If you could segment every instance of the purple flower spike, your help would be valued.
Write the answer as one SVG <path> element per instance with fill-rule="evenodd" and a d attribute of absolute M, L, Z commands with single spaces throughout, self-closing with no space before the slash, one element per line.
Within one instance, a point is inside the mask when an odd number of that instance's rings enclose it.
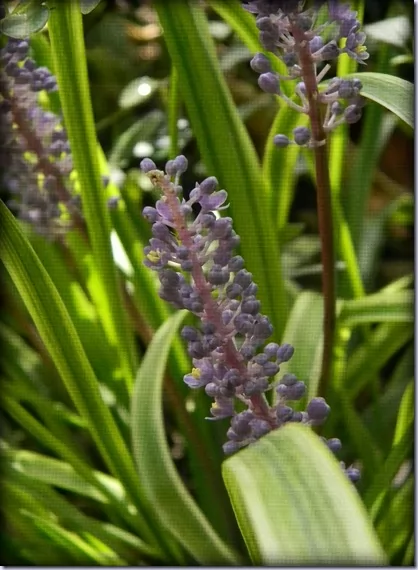
<path fill-rule="evenodd" d="M 292 400 L 298 400 L 304 395 L 305 385 L 290 374 L 284 376 L 277 390 L 280 399 L 273 407 L 269 405 L 265 395 L 271 386 L 270 380 L 279 372 L 280 364 L 289 360 L 294 352 L 289 344 L 279 345 L 271 341 L 262 349 L 263 345 L 274 331 L 268 318 L 260 312 L 262 303 L 256 298 L 257 287 L 250 272 L 245 269 L 244 258 L 233 253 L 239 237 L 233 231 L 232 218 L 216 216 L 213 212 L 222 208 L 227 199 L 226 190 L 216 191 L 218 181 L 212 176 L 195 186 L 188 201 L 181 197 L 182 190 L 178 183 L 179 172 L 187 165 L 181 156 L 167 162 L 168 173 L 157 171 L 153 162 L 145 158 L 141 163 L 141 168 L 148 173 L 151 181 L 163 194 L 154 207 L 144 207 L 144 216 L 151 222 L 153 236 L 145 250 L 145 265 L 158 272 L 160 283 L 160 296 L 178 308 L 188 309 L 198 318 L 201 327 L 185 326 L 180 336 L 188 343 L 188 351 L 193 361 L 193 371 L 184 376 L 184 382 L 192 389 L 204 388 L 207 395 L 214 400 L 209 420 L 219 420 L 231 417 L 231 426 L 227 432 L 228 442 L 223 446 L 225 453 L 232 453 L 255 441 L 273 429 L 277 429 L 289 421 L 314 422 L 322 412 L 311 408 L 311 414 L 294 411 L 288 403 Z M 234 410 L 237 399 L 246 404 L 248 409 L 238 413 Z M 193 215 L 192 204 L 200 205 L 200 213 Z"/>

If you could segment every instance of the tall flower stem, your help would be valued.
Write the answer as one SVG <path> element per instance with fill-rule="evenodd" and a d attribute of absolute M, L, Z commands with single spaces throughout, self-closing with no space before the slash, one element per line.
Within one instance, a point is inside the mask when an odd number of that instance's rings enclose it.
<path fill-rule="evenodd" d="M 308 113 L 311 127 L 316 175 L 316 184 L 318 220 L 321 245 L 321 257 L 323 269 L 322 276 L 322 287 L 324 299 L 323 338 L 323 348 L 321 376 L 319 393 L 323 395 L 326 391 L 331 367 L 336 323 L 335 312 L 336 299 L 335 290 L 335 274 L 332 209 L 330 180 L 328 166 L 326 135 L 322 125 L 320 107 L 318 101 L 318 90 L 315 64 L 312 58 L 308 43 L 303 32 L 297 25 L 293 24 L 291 29 L 295 42 L 306 90 L 306 95 L 309 105 Z"/>

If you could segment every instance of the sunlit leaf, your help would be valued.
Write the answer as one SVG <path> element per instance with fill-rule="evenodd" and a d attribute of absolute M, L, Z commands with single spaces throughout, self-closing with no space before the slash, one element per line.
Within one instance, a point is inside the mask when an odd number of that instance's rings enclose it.
<path fill-rule="evenodd" d="M 226 460 L 223 465 L 223 475 L 239 525 L 254 564 L 260 566 L 279 565 L 290 566 L 319 565 L 385 565 L 385 557 L 362 503 L 354 487 L 343 473 L 338 463 L 318 437 L 308 428 L 293 424 L 272 432 L 255 443 Z"/>

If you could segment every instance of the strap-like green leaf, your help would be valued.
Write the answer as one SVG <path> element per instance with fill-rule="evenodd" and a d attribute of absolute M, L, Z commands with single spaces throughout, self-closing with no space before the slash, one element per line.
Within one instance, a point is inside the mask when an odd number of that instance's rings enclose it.
<path fill-rule="evenodd" d="M 223 465 L 223 475 L 236 515 L 238 522 L 254 564 L 261 565 L 385 565 L 385 557 L 365 510 L 355 489 L 343 473 L 338 463 L 318 437 L 308 428 L 294 424 L 272 432 L 225 461 Z"/>
<path fill-rule="evenodd" d="M 174 537 L 193 557 L 197 562 L 207 565 L 220 564 L 233 565 L 239 564 L 239 559 L 225 543 L 220 539 L 196 504 L 181 480 L 173 463 L 166 440 L 162 410 L 162 393 L 163 379 L 170 347 L 178 328 L 187 313 L 183 311 L 170 317 L 158 330 L 148 348 L 137 375 L 132 402 L 132 431 L 133 451 L 140 479 L 147 482 L 146 489 L 149 501 L 153 506 L 161 528 L 161 533 L 167 533 Z"/>
<path fill-rule="evenodd" d="M 414 115 L 413 108 L 414 88 L 413 84 L 401 78 L 387 74 L 372 72 L 363 72 L 356 74 L 352 74 L 346 77 L 356 77 L 360 79 L 363 86 L 361 91 L 361 95 L 381 105 L 391 111 L 412 128 L 414 128 Z"/>

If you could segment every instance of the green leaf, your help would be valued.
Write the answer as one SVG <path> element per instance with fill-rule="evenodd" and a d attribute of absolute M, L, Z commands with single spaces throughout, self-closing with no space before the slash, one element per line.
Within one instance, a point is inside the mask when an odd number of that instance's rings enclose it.
<path fill-rule="evenodd" d="M 89 13 L 94 10 L 96 6 L 100 3 L 101 0 L 80 0 L 80 9 L 81 13 L 85 15 Z"/>
<path fill-rule="evenodd" d="M 412 382 L 407 386 L 400 405 L 393 443 L 394 446 L 401 441 L 404 436 L 408 434 L 412 437 L 414 418 L 414 383 Z"/>
<path fill-rule="evenodd" d="M 16 473 L 22 473 L 34 480 L 75 493 L 81 496 L 87 497 L 104 504 L 109 504 L 109 497 L 104 494 L 95 486 L 89 483 L 79 475 L 69 463 L 59 460 L 34 452 L 23 450 L 6 449 L 3 453 L 3 458 L 4 474 L 13 478 Z M 109 494 L 114 496 L 116 501 L 128 503 L 128 500 L 125 491 L 119 481 L 114 478 L 96 470 L 94 473 L 97 479 L 107 490 Z"/>
<path fill-rule="evenodd" d="M 137 375 L 132 400 L 132 442 L 135 461 L 140 479 L 147 482 L 146 491 L 149 502 L 153 505 L 154 513 L 161 528 L 161 533 L 173 536 L 193 557 L 198 562 L 205 565 L 219 564 L 232 565 L 239 565 L 239 560 L 229 547 L 220 539 L 196 504 L 176 471 L 166 440 L 162 407 L 162 390 L 164 374 L 171 344 L 186 312 L 182 311 L 171 316 L 158 330 L 148 348 Z"/>
<path fill-rule="evenodd" d="M 4 204 L 0 201 L 0 241 L 2 245 L 2 260 L 32 318 L 40 336 L 66 387 L 80 415 L 86 420 L 89 430 L 100 453 L 112 473 L 122 481 L 132 499 L 137 502 L 138 511 L 144 502 L 140 483 L 137 478 L 131 456 L 113 417 L 103 400 L 97 380 L 85 353 L 76 330 L 69 316 L 65 306 L 48 274 L 23 234 L 17 222 Z M 156 540 L 144 519 L 140 524 L 142 533 L 150 538 L 150 542 Z M 106 437 L 102 437 L 105 425 Z"/>
<path fill-rule="evenodd" d="M 361 91 L 361 95 L 381 105 L 391 111 L 412 128 L 414 128 L 414 111 L 413 113 L 414 88 L 413 84 L 401 78 L 387 74 L 371 72 L 361 72 L 363 73 L 351 74 L 346 77 L 355 77 L 360 79 L 363 86 Z"/>
<path fill-rule="evenodd" d="M 339 325 L 351 327 L 356 325 L 377 322 L 412 322 L 413 318 L 413 296 L 412 291 L 399 291 L 389 294 L 385 291 L 367 295 L 369 296 L 359 299 L 344 301 L 339 318 Z"/>
<path fill-rule="evenodd" d="M 31 34 L 41 31 L 47 22 L 49 14 L 49 10 L 44 3 L 40 4 L 39 0 L 32 0 L 27 3 L 20 3 L 19 7 L 11 14 L 0 21 L 0 28 L 1 32 L 8 36 L 18 39 L 27 39 Z"/>
<path fill-rule="evenodd" d="M 116 268 L 113 260 L 110 240 L 111 226 L 109 213 L 100 172 L 97 143 L 87 70 L 87 66 L 82 19 L 77 2 L 66 2 L 54 1 L 48 25 L 55 72 L 57 78 L 65 123 L 81 193 L 83 210 L 96 271 L 92 277 L 94 284 L 92 295 L 96 303 L 96 308 L 111 346 L 117 355 L 121 372 L 127 391 L 131 389 L 134 375 L 137 367 L 137 355 L 134 344 L 132 329 L 128 324 L 128 319 L 123 301 Z"/>
<path fill-rule="evenodd" d="M 56 491 L 53 487 L 60 489 L 72 490 L 74 485 L 71 475 L 75 476 L 77 493 L 85 496 L 83 488 L 83 481 L 76 473 L 58 468 L 56 472 L 56 465 L 68 467 L 68 465 L 28 452 L 15 451 L 11 456 L 16 459 L 10 464 L 11 472 L 6 471 L 4 481 L 20 487 L 24 491 L 29 492 L 32 498 L 30 511 L 34 512 L 33 503 L 37 502 L 44 506 L 47 516 L 51 513 L 54 518 L 58 518 L 62 526 L 82 536 L 88 536 L 89 541 L 99 539 L 98 549 L 106 550 L 110 547 L 120 554 L 125 554 L 128 547 L 131 558 L 131 563 L 137 561 L 138 554 L 144 555 L 148 557 L 155 557 L 155 552 L 147 545 L 133 534 L 123 528 L 107 522 L 103 522 L 85 514 L 77 505 L 78 499 L 74 502 L 74 497 L 69 493 L 66 500 L 61 491 Z M 38 469 L 26 469 L 27 465 L 32 466 L 32 461 L 27 461 L 29 457 L 39 459 Z M 99 476 L 112 483 L 112 486 L 118 486 L 118 482 L 112 478 L 98 472 Z M 11 506 L 9 501 L 4 509 L 6 516 Z M 64 475 L 65 483 L 63 486 L 59 478 L 60 473 Z M 126 497 L 120 485 L 121 498 Z M 132 513 L 134 507 L 129 503 L 128 507 Z M 47 473 L 49 469 L 53 470 L 51 474 Z M 20 461 L 26 455 L 26 460 Z M 24 501 L 22 506 L 27 507 Z M 107 564 L 112 564 L 110 559 Z"/>
<path fill-rule="evenodd" d="M 364 26 L 364 31 L 367 35 L 368 38 L 393 45 L 400 48 L 404 48 L 411 35 L 412 31 L 410 22 L 407 16 L 402 15 L 375 22 Z"/>
<path fill-rule="evenodd" d="M 386 563 L 385 557 L 363 505 L 354 487 L 343 473 L 337 461 L 318 437 L 308 428 L 293 424 L 274 431 L 225 461 L 223 465 L 223 475 L 239 525 L 254 565 L 300 565 L 382 565 Z"/>

